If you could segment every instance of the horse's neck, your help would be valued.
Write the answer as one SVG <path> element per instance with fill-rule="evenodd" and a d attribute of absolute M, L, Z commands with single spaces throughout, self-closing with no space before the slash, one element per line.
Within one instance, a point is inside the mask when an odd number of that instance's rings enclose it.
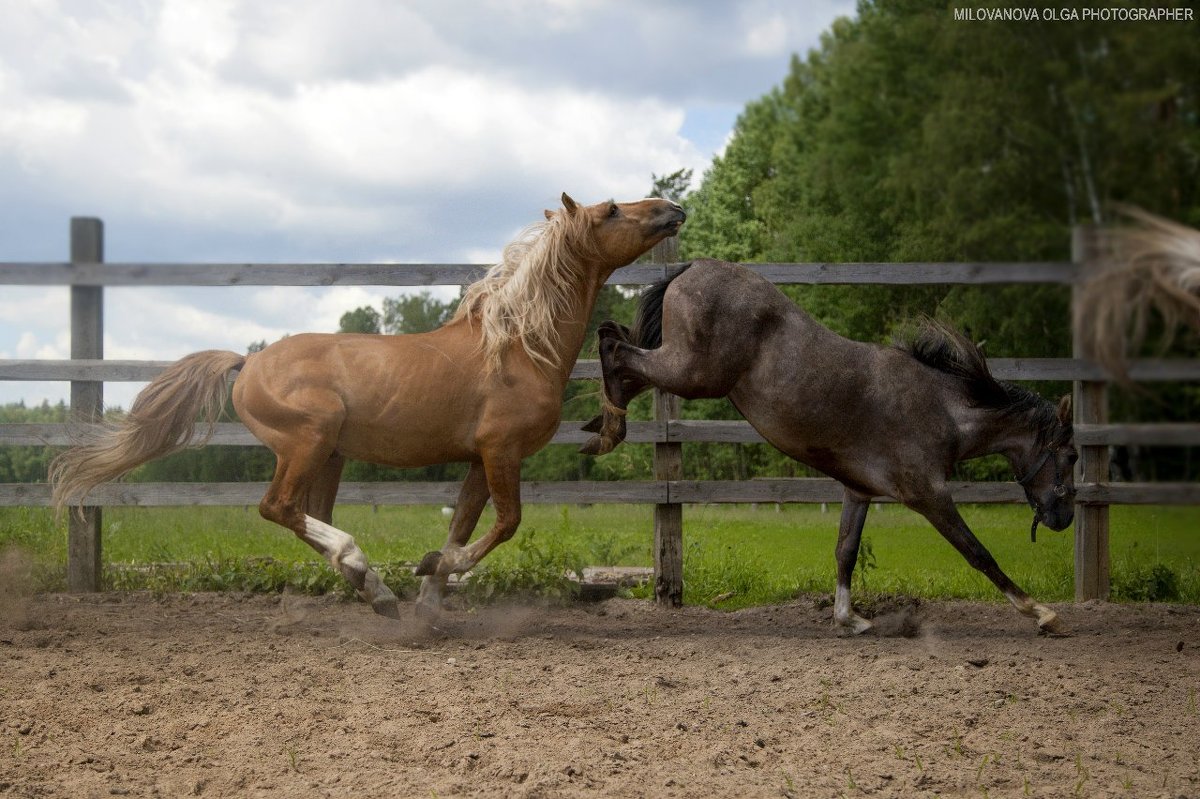
<path fill-rule="evenodd" d="M 579 355 L 587 332 L 587 326 L 592 314 L 600 289 L 607 279 L 608 274 L 598 275 L 597 268 L 583 269 L 584 276 L 581 281 L 569 310 L 557 323 L 559 338 L 556 354 L 559 366 L 556 375 L 564 387 Z"/>
<path fill-rule="evenodd" d="M 1021 460 L 1028 454 L 1036 436 L 1027 419 L 1022 415 L 1006 415 L 983 409 L 972 409 L 968 417 L 971 421 L 964 426 L 963 445 L 960 459 L 964 460 L 985 455 L 1000 454 L 1012 463 Z"/>

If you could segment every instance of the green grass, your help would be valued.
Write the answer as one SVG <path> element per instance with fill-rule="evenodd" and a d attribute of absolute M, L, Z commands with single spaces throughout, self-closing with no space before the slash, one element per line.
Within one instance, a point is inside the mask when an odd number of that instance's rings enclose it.
<path fill-rule="evenodd" d="M 109 586 L 163 590 L 231 589 L 273 591 L 288 587 L 315 593 L 346 589 L 317 555 L 288 532 L 261 520 L 254 509 L 198 507 L 153 509 L 121 508 L 105 510 L 103 548 Z M 835 582 L 833 555 L 839 507 L 763 505 L 756 509 L 746 506 L 690 506 L 685 509 L 685 602 L 730 608 L 784 601 L 802 593 L 830 593 Z M 652 511 L 648 506 L 527 506 L 517 539 L 497 549 L 477 571 L 476 598 L 535 592 L 539 583 L 552 595 L 563 595 L 563 586 L 552 584 L 555 572 L 584 565 L 651 565 Z M 1002 599 L 987 580 L 972 569 L 922 518 L 899 506 L 873 506 L 864 533 L 864 555 L 855 576 L 855 592 L 937 598 Z M 1112 581 L 1114 599 L 1153 599 L 1200 603 L 1200 508 L 1114 507 L 1111 524 Z M 1028 540 L 1029 510 L 1012 506 L 964 506 L 963 516 L 1009 575 L 1039 600 L 1062 601 L 1072 597 L 1072 532 L 1040 531 L 1036 545 Z M 346 507 L 337 510 L 334 524 L 352 533 L 370 559 L 401 589 L 412 589 L 402 567 L 444 544 L 447 521 L 438 507 Z M 65 559 L 65 525 L 56 526 L 49 510 L 0 507 L 0 551 L 14 544 L 32 557 L 37 584 L 44 589 L 61 589 Z M 113 567 L 154 563 L 192 564 L 181 569 L 154 573 Z M 481 530 L 493 520 L 490 508 L 480 523 Z"/>

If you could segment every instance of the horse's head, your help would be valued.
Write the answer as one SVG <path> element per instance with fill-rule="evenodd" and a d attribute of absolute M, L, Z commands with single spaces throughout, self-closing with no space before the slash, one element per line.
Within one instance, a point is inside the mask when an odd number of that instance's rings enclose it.
<path fill-rule="evenodd" d="M 602 268 L 609 272 L 632 262 L 660 241 L 676 234 L 686 218 L 684 210 L 676 203 L 663 199 L 649 198 L 633 202 L 618 203 L 611 200 L 589 206 L 581 206 L 564 192 L 562 198 L 563 208 L 557 211 L 546 211 L 547 220 L 563 214 L 567 220 L 579 225 L 581 233 L 588 238 L 588 247 Z"/>
<path fill-rule="evenodd" d="M 1073 521 L 1075 490 L 1073 478 L 1074 465 L 1078 456 L 1073 440 L 1070 394 L 1059 401 L 1052 425 L 1038 435 L 1036 444 L 1015 466 L 1018 470 L 1018 482 L 1024 490 L 1028 502 L 1035 512 L 1031 536 L 1035 535 L 1037 525 L 1041 523 L 1056 531 L 1064 530 Z"/>

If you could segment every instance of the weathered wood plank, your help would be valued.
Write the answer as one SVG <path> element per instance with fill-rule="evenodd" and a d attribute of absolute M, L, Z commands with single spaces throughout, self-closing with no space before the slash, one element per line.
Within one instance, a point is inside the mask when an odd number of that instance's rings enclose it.
<path fill-rule="evenodd" d="M 1111 504 L 1132 505 L 1200 505 L 1200 483 L 1163 482 L 1153 483 L 1085 483 L 1078 486 L 1077 502 L 1085 506 L 1094 503 L 1107 505 Z"/>
<path fill-rule="evenodd" d="M 160 360 L 149 361 L 86 359 L 67 360 L 26 360 L 0 360 L 0 380 L 25 381 L 57 381 L 82 380 L 112 382 L 148 382 L 173 362 Z"/>
<path fill-rule="evenodd" d="M 147 382 L 173 362 L 158 360 L 99 360 L 95 359 L 55 360 L 0 359 L 0 380 L 33 381 L 86 380 L 112 382 Z M 1004 380 L 1038 380 L 1043 381 L 1108 380 L 1106 373 L 1090 361 L 1079 359 L 1029 359 L 995 358 L 988 361 L 994 376 Z M 1145 359 L 1132 362 L 1130 372 L 1133 379 L 1145 382 L 1200 381 L 1200 361 L 1193 359 Z M 600 376 L 599 361 L 585 359 L 576 362 L 571 375 L 572 379 L 598 380 Z"/>
<path fill-rule="evenodd" d="M 1200 446 L 1200 423 L 1139 423 L 1087 424 L 1081 423 L 1074 426 L 1076 444 L 1080 446 L 1107 446 L 1130 445 L 1155 446 Z"/>
<path fill-rule="evenodd" d="M 830 478 L 769 478 L 748 480 L 674 481 L 669 484 L 670 500 L 687 504 L 706 503 L 835 503 L 841 501 L 843 494 L 842 486 Z M 957 502 L 997 504 L 1025 503 L 1024 493 L 1015 482 L 979 483 L 955 482 L 949 484 Z M 889 498 L 878 498 L 878 502 L 890 503 L 895 501 Z"/>
<path fill-rule="evenodd" d="M 148 382 L 173 362 L 162 360 L 149 360 L 145 361 L 125 360 L 75 359 L 71 360 L 53 359 L 36 360 L 24 359 L 0 359 L 0 380 L 27 381 L 59 381 L 82 380 L 113 382 Z M 572 379 L 600 379 L 599 361 L 583 360 L 577 362 L 572 372 Z"/>
<path fill-rule="evenodd" d="M 102 509 L 96 506 L 86 506 L 68 518 L 67 585 L 71 592 L 93 592 L 99 590 L 101 581 Z M 70 289 L 70 353 L 72 359 L 100 360 L 104 358 L 103 288 L 98 285 L 72 285 Z M 70 220 L 70 253 L 73 270 L 103 270 L 104 250 L 104 232 L 102 222 L 95 218 L 75 217 Z M 103 383 L 98 379 L 77 380 L 70 383 L 71 420 L 75 423 L 95 423 L 103 417 Z"/>
<path fill-rule="evenodd" d="M 840 503 L 843 494 L 840 485 L 829 478 L 784 478 L 743 481 L 661 481 L 561 482 L 523 483 L 522 499 L 532 504 L 592 504 L 721 503 Z M 249 483 L 116 483 L 99 486 L 88 500 L 104 506 L 224 506 L 257 505 L 268 483 Z M 1082 483 L 1077 485 L 1079 504 L 1200 505 L 1200 483 Z M 457 497 L 459 483 L 392 482 L 388 483 L 343 483 L 339 492 L 338 503 L 392 505 L 449 504 Z M 1026 501 L 1020 487 L 1011 482 L 994 483 L 951 483 L 956 502 L 985 504 L 1022 504 Z M 0 484 L 0 506 L 48 507 L 50 499 L 49 486 L 43 483 L 26 484 Z M 878 502 L 893 503 L 891 499 L 879 497 Z"/>
<path fill-rule="evenodd" d="M 257 505 L 269 485 L 264 482 L 242 483 L 109 483 L 96 487 L 86 500 L 104 506 L 224 506 Z M 573 482 L 522 482 L 522 501 L 533 504 L 651 504 L 665 501 L 668 496 L 666 483 L 650 481 L 615 481 Z M 457 499 L 460 482 L 373 482 L 369 483 L 342 483 L 338 495 L 338 504 L 397 505 L 452 504 Z M 0 484 L 0 506 L 49 506 L 50 492 L 47 483 L 31 484 Z"/>
<path fill-rule="evenodd" d="M 662 421 L 633 421 L 628 423 L 627 443 L 765 443 L 764 439 L 745 421 L 729 420 L 669 420 L 665 430 Z M 1143 424 L 1080 424 L 1075 427 L 1077 446 L 1141 445 L 1146 446 L 1200 446 L 1200 423 L 1147 423 Z M 91 426 L 66 423 L 0 423 L 0 446 L 69 446 Z M 218 423 L 208 445 L 257 446 L 262 444 L 240 423 Z M 563 420 L 552 440 L 552 444 L 577 445 L 584 443 L 590 436 L 580 429 L 586 420 Z"/>
<path fill-rule="evenodd" d="M 974 284 L 1044 283 L 1071 284 L 1075 277 L 1075 265 L 1068 262 L 998 262 L 952 263 L 915 262 L 911 263 L 756 263 L 744 265 L 775 283 L 910 285 L 933 284 Z"/>
<path fill-rule="evenodd" d="M 0 262 L 0 285 L 149 286 L 408 286 L 465 285 L 481 278 L 489 264 L 360 263 L 111 263 L 100 269 L 93 265 L 56 262 Z M 756 263 L 744 265 L 776 283 L 835 284 L 948 284 L 1071 283 L 1075 274 L 1075 265 L 1065 262 L 988 262 L 980 263 Z M 616 271 L 609 282 L 624 285 L 646 285 L 664 277 L 664 269 L 678 268 L 678 264 L 635 264 Z"/>
<path fill-rule="evenodd" d="M 1004 380 L 1071 381 L 1077 380 L 1108 381 L 1112 377 L 1094 362 L 1080 357 L 1072 358 L 994 358 L 988 360 L 989 369 L 996 378 Z M 1200 361 L 1193 359 L 1141 359 L 1130 363 L 1130 377 L 1137 382 L 1163 382 L 1200 380 Z"/>
<path fill-rule="evenodd" d="M 70 446 L 97 426 L 66 423 L 51 423 L 37 424 L 11 423 L 0 425 L 0 446 Z M 263 445 L 239 422 L 226 422 L 216 424 L 213 436 L 208 440 L 207 445 L 242 446 L 259 446 Z M 662 422 L 656 421 L 629 422 L 627 441 L 631 443 L 654 443 L 667 441 Z M 551 443 L 576 446 L 583 443 L 591 436 L 580 429 L 586 420 L 563 420 Z"/>
<path fill-rule="evenodd" d="M 1074 522 L 1074 591 L 1076 601 L 1108 598 L 1110 588 L 1109 523 L 1109 508 L 1105 503 L 1078 506 Z M 1073 384 L 1073 423 L 1081 425 L 1105 425 L 1108 421 L 1108 384 L 1102 378 L 1077 380 Z M 1101 261 L 1106 255 L 1101 231 L 1091 226 L 1077 226 L 1072 232 L 1072 260 L 1079 265 L 1080 280 L 1072 287 L 1072 308 L 1077 308 L 1082 282 L 1101 268 Z M 1108 448 L 1100 445 L 1079 446 L 1076 481 L 1082 483 L 1097 483 L 1107 480 L 1109 472 Z M 1077 358 L 1087 355 L 1080 339 L 1074 338 L 1072 355 Z"/>

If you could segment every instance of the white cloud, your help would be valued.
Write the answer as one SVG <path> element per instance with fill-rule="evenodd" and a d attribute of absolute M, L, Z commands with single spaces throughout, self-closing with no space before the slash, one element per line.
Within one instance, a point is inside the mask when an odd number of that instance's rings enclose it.
<path fill-rule="evenodd" d="M 788 52 L 812 45 L 835 11 L 852 12 L 850 0 L 829 0 L 802 8 L 783 0 L 661 2 L 649 5 L 628 0 L 492 0 L 467 5 L 436 0 L 109 0 L 103 3 L 0 0 L 0 261 L 62 253 L 61 230 L 70 213 L 105 217 L 110 261 L 346 261 L 493 262 L 507 241 L 567 191 L 582 202 L 642 197 L 652 175 L 691 166 L 699 180 L 724 132 L 703 130 L 705 120 L 730 119 L 729 114 L 692 114 L 696 108 L 737 108 L 783 78 Z M 370 286 L 321 289 L 115 289 L 106 291 L 106 351 L 109 357 L 167 359 L 210 346 L 234 349 L 301 330 L 333 330 L 346 310 L 403 292 Z M 0 290 L 0 357 L 66 357 L 66 289 Z M 0 402 L 43 386 L 0 383 Z M 109 402 L 129 395 L 125 387 L 110 387 Z M 434 289 L 448 299 L 457 288 Z"/>

